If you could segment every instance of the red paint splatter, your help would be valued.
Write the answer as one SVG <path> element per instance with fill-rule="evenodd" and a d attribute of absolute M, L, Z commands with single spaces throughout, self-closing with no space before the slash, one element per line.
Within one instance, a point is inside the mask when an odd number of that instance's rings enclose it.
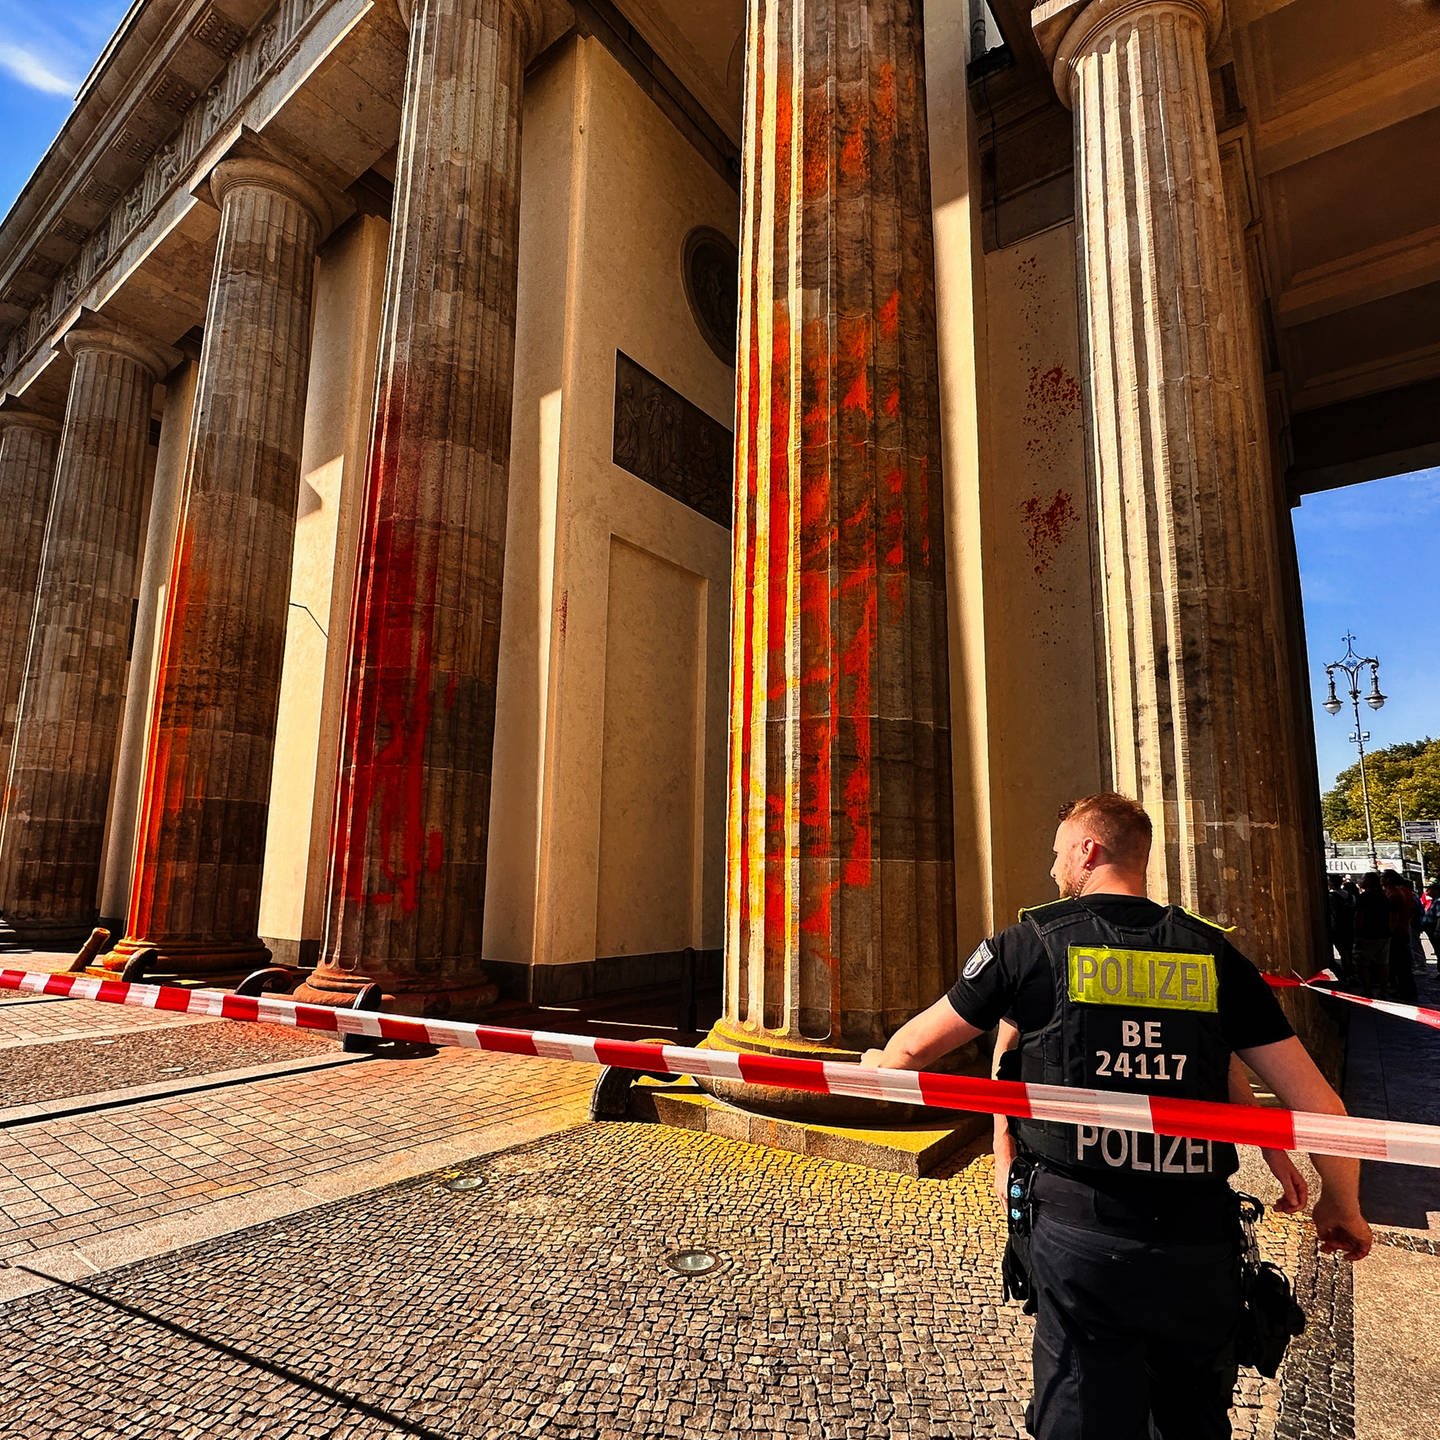
<path fill-rule="evenodd" d="M 870 383 L 870 367 L 873 345 L 873 326 L 868 316 L 841 319 L 839 327 L 837 365 L 837 377 L 843 390 L 841 411 L 864 417 L 866 422 L 873 420 L 874 412 Z M 869 424 L 856 427 L 851 443 L 868 444 L 870 436 Z"/>
<path fill-rule="evenodd" d="M 1028 390 L 1029 399 L 1037 408 L 1050 411 L 1063 415 L 1076 415 L 1080 409 L 1082 394 L 1079 382 L 1062 364 L 1057 364 L 1043 371 L 1037 366 L 1031 369 Z"/>
<path fill-rule="evenodd" d="M 397 906 L 406 916 L 418 909 L 422 879 L 444 868 L 444 840 L 440 830 L 426 830 L 424 810 L 428 769 L 427 750 L 437 678 L 434 673 L 434 624 L 438 598 L 437 534 L 416 525 L 404 501 L 422 459 L 418 452 L 397 456 L 393 438 L 399 426 L 389 418 L 377 427 L 367 479 L 362 575 L 352 627 L 352 669 L 346 695 L 345 748 L 331 852 L 341 895 L 353 905 Z M 441 692 L 447 709 L 454 703 L 458 676 L 446 675 Z M 404 377 L 396 372 L 389 388 L 392 406 L 405 394 Z M 380 873 L 374 890 L 367 869 L 372 859 Z"/>
<path fill-rule="evenodd" d="M 878 319 L 881 332 L 886 338 L 894 338 L 898 335 L 899 327 L 900 292 L 898 287 L 880 309 Z M 898 397 L 898 388 L 895 393 Z"/>
<path fill-rule="evenodd" d="M 175 865 L 163 849 L 164 839 L 184 807 L 192 728 L 186 722 L 172 667 L 173 657 L 183 651 L 192 611 L 203 608 L 208 601 L 208 577 L 193 564 L 193 540 L 183 510 L 171 565 L 157 675 L 159 687 L 148 742 L 139 835 L 126 923 L 127 935 L 154 939 L 171 928 L 166 924 L 176 879 Z"/>
<path fill-rule="evenodd" d="M 1034 563 L 1034 572 L 1038 577 L 1048 570 L 1065 538 L 1079 522 L 1080 516 L 1070 493 L 1062 488 L 1047 503 L 1035 496 L 1025 500 L 1020 507 L 1026 530 L 1026 542 Z"/>
<path fill-rule="evenodd" d="M 894 64 L 888 61 L 879 66 L 873 96 L 873 129 L 874 139 L 877 144 L 892 144 L 897 133 L 897 100 Z"/>
<path fill-rule="evenodd" d="M 559 637 L 562 642 L 566 639 L 568 624 L 568 590 L 564 590 L 561 597 L 558 623 Z"/>
<path fill-rule="evenodd" d="M 802 173 L 804 199 L 827 199 L 831 192 L 830 164 L 833 129 L 833 117 L 828 108 L 819 105 L 807 106 L 804 119 Z"/>
<path fill-rule="evenodd" d="M 865 529 L 859 566 L 842 580 L 841 591 L 858 591 L 863 598 L 860 615 L 852 635 L 841 649 L 838 667 L 840 700 L 852 729 L 855 759 L 842 785 L 842 802 L 848 826 L 848 842 L 841 874 L 846 886 L 869 886 L 872 873 L 872 679 L 875 654 L 877 607 L 877 574 L 874 529 Z M 868 495 L 856 515 L 848 518 L 846 524 L 857 523 L 871 509 Z"/>
<path fill-rule="evenodd" d="M 1034 365 L 1030 370 L 1025 408 L 1025 425 L 1029 433 L 1026 443 L 1027 452 L 1038 455 L 1052 448 L 1056 442 L 1074 430 L 1082 406 L 1082 391 L 1078 380 L 1060 363 L 1046 369 Z"/>

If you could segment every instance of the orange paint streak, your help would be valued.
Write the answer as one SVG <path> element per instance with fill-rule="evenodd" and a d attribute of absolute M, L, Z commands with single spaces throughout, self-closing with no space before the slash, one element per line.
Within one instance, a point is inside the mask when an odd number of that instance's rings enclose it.
<path fill-rule="evenodd" d="M 173 866 L 166 862 L 161 847 L 162 837 L 182 808 L 186 792 L 185 773 L 193 727 L 181 722 L 172 665 L 174 655 L 181 653 L 192 607 L 203 606 L 209 595 L 204 576 L 196 573 L 192 555 L 193 537 L 185 526 L 184 510 L 172 560 L 157 674 L 158 693 L 148 743 L 139 837 L 126 921 L 127 935 L 154 939 L 163 929 L 162 917 L 168 912 L 174 879 Z"/>
<path fill-rule="evenodd" d="M 870 381 L 870 369 L 873 347 L 873 323 L 868 315 L 841 320 L 839 328 L 836 370 L 838 383 L 844 389 L 841 410 L 857 417 L 862 416 L 867 423 L 857 431 L 851 428 L 852 443 L 867 443 L 869 438 L 868 422 L 874 419 L 874 407 Z"/>
<path fill-rule="evenodd" d="M 867 375 L 863 372 L 853 380 L 842 401 L 843 408 L 862 412 L 868 418 L 873 418 L 873 407 Z"/>
<path fill-rule="evenodd" d="M 830 180 L 832 117 L 828 111 L 817 106 L 813 108 L 807 107 L 803 130 L 802 182 L 804 199 L 827 199 L 831 192 Z"/>
<path fill-rule="evenodd" d="M 879 69 L 873 94 L 873 124 L 874 136 L 877 143 L 892 144 L 897 134 L 897 99 L 894 64 L 886 61 Z"/>
<path fill-rule="evenodd" d="M 388 412 L 376 429 L 366 487 L 362 571 L 351 635 L 352 668 L 346 695 L 345 746 L 332 847 L 332 874 L 345 902 L 360 907 L 396 905 L 405 916 L 418 909 L 423 878 L 444 869 L 444 834 L 425 830 L 425 802 L 429 781 L 428 741 L 437 686 L 446 709 L 453 705 L 459 678 L 453 671 L 441 682 L 434 669 L 434 641 L 438 604 L 438 534 L 416 523 L 409 504 L 422 458 L 419 453 L 398 454 L 399 419 Z M 403 373 L 392 374 L 385 404 L 394 408 L 406 391 Z M 372 890 L 371 868 L 379 872 Z"/>
<path fill-rule="evenodd" d="M 896 288 L 879 311 L 878 319 L 881 332 L 886 338 L 895 338 L 899 331 L 900 290 Z M 898 387 L 895 393 L 898 398 Z"/>

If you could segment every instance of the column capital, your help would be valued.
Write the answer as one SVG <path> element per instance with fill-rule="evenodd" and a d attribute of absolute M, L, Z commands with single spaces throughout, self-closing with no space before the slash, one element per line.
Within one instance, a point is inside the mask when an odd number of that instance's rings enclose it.
<path fill-rule="evenodd" d="M 1032 10 L 1032 28 L 1043 56 L 1052 68 L 1052 77 L 1058 96 L 1067 107 L 1072 107 L 1072 75 L 1077 62 L 1123 23 L 1139 14 L 1184 13 L 1199 17 L 1205 28 L 1208 47 L 1218 39 L 1224 14 L 1224 0 L 1044 0 Z"/>
<path fill-rule="evenodd" d="M 293 200 L 309 213 L 319 229 L 327 231 L 331 223 L 331 207 L 320 189 L 288 166 L 268 158 L 239 156 L 223 160 L 214 167 L 207 178 L 210 195 L 217 206 L 223 208 L 225 197 L 233 191 L 244 188 L 266 189 L 283 195 Z"/>
<path fill-rule="evenodd" d="M 0 432 L 9 427 L 21 427 L 36 430 L 47 434 L 56 435 L 60 432 L 61 424 L 58 419 L 16 406 L 12 407 L 0 405 Z"/>
<path fill-rule="evenodd" d="M 539 51 L 545 28 L 545 20 L 541 0 L 501 0 L 515 12 L 525 32 L 524 52 L 527 62 Z M 396 7 L 403 23 L 407 29 L 412 29 L 416 10 L 427 0 L 395 0 Z"/>
<path fill-rule="evenodd" d="M 354 212 L 354 203 L 310 168 L 247 126 L 219 160 L 192 181 L 191 192 L 199 199 L 222 209 L 226 195 L 243 188 L 265 189 L 285 196 L 304 208 L 317 225 L 317 240 L 323 241 Z"/>
<path fill-rule="evenodd" d="M 87 351 L 107 352 L 125 356 L 148 370 L 157 382 L 177 365 L 182 357 L 172 348 L 110 322 L 90 312 L 82 312 L 80 320 L 66 332 L 61 342 L 68 353 L 74 358 Z"/>

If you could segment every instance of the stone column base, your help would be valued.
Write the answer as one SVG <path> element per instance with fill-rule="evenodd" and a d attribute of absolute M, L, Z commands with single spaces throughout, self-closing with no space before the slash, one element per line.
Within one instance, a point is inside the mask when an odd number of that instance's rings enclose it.
<path fill-rule="evenodd" d="M 290 998 L 302 1003 L 348 1008 L 367 986 L 380 985 L 380 1001 L 365 1007 L 396 1014 L 460 1020 L 476 1020 L 499 999 L 499 986 L 483 976 L 449 983 L 437 981 L 427 983 L 422 976 L 406 976 L 404 984 L 397 984 L 394 977 L 375 978 L 359 972 L 339 971 L 326 967 L 310 973 Z"/>
<path fill-rule="evenodd" d="M 828 1125 L 898 1126 L 920 1121 L 953 1123 L 954 1112 L 808 1091 L 697 1077 L 697 1083 L 707 1092 L 735 1106 L 756 1114 Z M 712 1029 L 701 1047 L 733 1052 L 839 1063 L 858 1063 L 859 1051 L 791 1037 L 778 1039 L 733 1027 L 722 1018 Z M 983 1075 L 988 1073 L 970 1045 L 930 1068 L 947 1073 Z"/>
<path fill-rule="evenodd" d="M 203 978 L 213 981 L 237 981 L 249 973 L 270 963 L 271 952 L 260 940 L 230 941 L 151 939 L 127 936 L 98 963 L 87 968 L 86 973 L 112 979 L 121 974 L 130 960 L 142 951 L 153 949 L 156 953 L 146 967 L 147 974 L 172 974 L 187 978 Z"/>
<path fill-rule="evenodd" d="M 5 923 L 16 944 L 38 950 L 64 949 L 84 941 L 95 927 L 98 913 L 96 908 L 85 914 L 57 919 L 47 918 L 42 919 L 11 915 L 5 916 Z"/>
<path fill-rule="evenodd" d="M 628 1117 L 742 1141 L 790 1153 L 860 1165 L 873 1169 L 917 1178 L 928 1175 L 970 1145 L 989 1135 L 990 1117 L 955 1111 L 925 1112 L 936 1117 L 917 1124 L 901 1124 L 891 1115 L 887 1126 L 843 1126 L 759 1115 L 733 1107 L 700 1090 L 697 1083 L 663 1084 L 648 1078 L 641 1078 L 630 1091 Z"/>

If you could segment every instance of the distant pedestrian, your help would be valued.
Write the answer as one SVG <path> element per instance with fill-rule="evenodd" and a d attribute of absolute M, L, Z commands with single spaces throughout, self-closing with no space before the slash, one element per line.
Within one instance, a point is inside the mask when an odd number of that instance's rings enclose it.
<path fill-rule="evenodd" d="M 1426 963 L 1421 938 L 1423 932 L 1424 906 L 1420 895 L 1416 893 L 1414 883 L 1407 874 L 1403 879 L 1410 910 L 1410 949 L 1412 968 L 1419 973 L 1423 973 Z"/>
<path fill-rule="evenodd" d="M 1353 921 L 1354 955 L 1357 987 L 1362 995 L 1374 997 L 1387 993 L 1388 960 L 1390 929 L 1388 907 L 1379 873 L 1371 870 L 1362 877 Z"/>
<path fill-rule="evenodd" d="M 1339 874 L 1330 874 L 1328 878 L 1327 913 L 1330 941 L 1337 958 L 1339 971 L 1347 982 L 1352 976 L 1354 962 L 1354 929 L 1355 901 L 1344 889 Z"/>
<path fill-rule="evenodd" d="M 1386 870 L 1382 877 L 1384 894 L 1387 902 L 1389 986 L 1392 997 L 1406 1003 L 1412 1003 L 1418 998 L 1412 968 L 1411 941 L 1412 895 L 1402 876 L 1392 870 Z"/>

